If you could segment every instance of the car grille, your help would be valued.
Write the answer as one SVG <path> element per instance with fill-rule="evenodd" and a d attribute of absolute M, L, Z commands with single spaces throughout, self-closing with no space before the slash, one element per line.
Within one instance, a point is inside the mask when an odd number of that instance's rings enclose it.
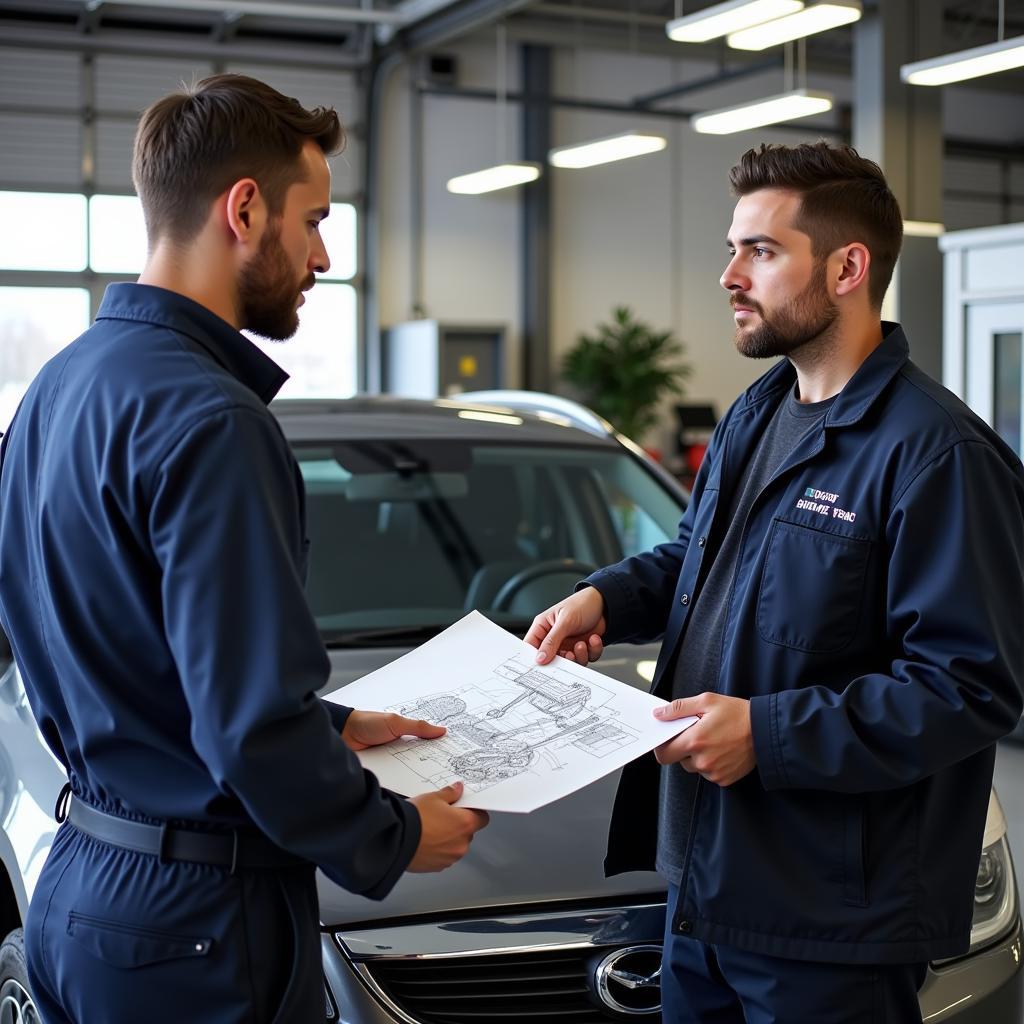
<path fill-rule="evenodd" d="M 594 967 L 613 947 L 539 950 L 521 953 L 397 960 L 379 959 L 361 965 L 374 984 L 405 1015 L 420 1024 L 475 1024 L 528 1021 L 532 1024 L 601 1024 L 628 1019 L 639 1022 L 657 1020 L 659 1013 L 635 1014 L 627 1018 L 599 1007 L 588 983 Z"/>

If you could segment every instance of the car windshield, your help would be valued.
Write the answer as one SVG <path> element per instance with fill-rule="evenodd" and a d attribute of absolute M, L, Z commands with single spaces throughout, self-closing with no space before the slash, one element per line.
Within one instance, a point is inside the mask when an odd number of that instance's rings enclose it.
<path fill-rule="evenodd" d="M 635 458 L 619 448 L 590 446 L 505 445 L 426 439 L 422 440 L 338 442 L 295 446 L 307 491 L 307 518 L 310 543 L 307 593 L 319 627 L 328 645 L 402 644 L 426 639 L 475 608 L 512 631 L 524 632 L 533 616 L 571 591 L 574 583 L 594 569 L 674 537 L 682 509 L 679 499 Z"/>

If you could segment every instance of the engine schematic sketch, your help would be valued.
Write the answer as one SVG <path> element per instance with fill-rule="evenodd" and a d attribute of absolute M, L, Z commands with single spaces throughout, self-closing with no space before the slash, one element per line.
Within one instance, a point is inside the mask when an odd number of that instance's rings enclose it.
<path fill-rule="evenodd" d="M 404 715 L 428 720 L 448 728 L 445 737 L 426 743 L 413 740 L 391 744 L 390 753 L 426 782 L 440 787 L 456 776 L 476 793 L 525 772 L 560 771 L 571 751 L 597 759 L 636 742 L 637 734 L 622 722 L 612 704 L 613 693 L 595 684 L 576 681 L 567 671 L 552 667 L 538 668 L 517 655 L 496 666 L 490 679 L 449 692 L 431 694 L 412 702 L 388 707 Z"/>
<path fill-rule="evenodd" d="M 474 610 L 408 653 L 327 695 L 326 699 L 345 706 L 395 712 L 445 726 L 445 735 L 435 739 L 402 738 L 356 752 L 363 766 L 374 774 L 381 786 L 408 797 L 433 792 L 458 780 L 463 784 L 460 806 L 527 814 L 593 783 L 698 721 L 696 717 L 666 721 L 654 717 L 653 711 L 666 702 L 644 691 L 641 678 L 621 680 L 561 658 L 540 666 L 535 649 Z M 610 659 L 607 668 L 619 667 Z"/>

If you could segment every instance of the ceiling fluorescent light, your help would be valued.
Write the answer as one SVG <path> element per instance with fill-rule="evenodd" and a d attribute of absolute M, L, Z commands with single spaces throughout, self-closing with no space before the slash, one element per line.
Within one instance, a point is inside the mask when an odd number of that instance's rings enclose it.
<path fill-rule="evenodd" d="M 550 164 L 563 168 L 583 168 L 639 156 L 665 149 L 667 141 L 664 136 L 633 131 L 622 133 L 584 143 L 559 147 L 551 150 L 548 157 Z"/>
<path fill-rule="evenodd" d="M 524 184 L 536 180 L 541 174 L 541 165 L 534 162 L 509 162 L 452 178 L 447 183 L 447 190 L 452 193 L 472 195 L 481 194 Z"/>
<path fill-rule="evenodd" d="M 691 14 L 669 21 L 666 25 L 666 33 L 670 39 L 680 42 L 704 42 L 767 21 L 795 13 L 804 7 L 804 0 L 727 0 Z"/>
<path fill-rule="evenodd" d="M 728 134 L 770 124 L 791 120 L 830 110 L 833 104 L 832 94 L 802 89 L 797 90 L 749 103 L 707 112 L 693 116 L 690 123 L 695 131 L 710 134 Z"/>
<path fill-rule="evenodd" d="M 904 220 L 903 227 L 905 236 L 914 237 L 940 237 L 945 231 L 944 223 L 939 222 L 933 222 L 910 220 Z"/>
<path fill-rule="evenodd" d="M 797 13 L 727 35 L 727 42 L 730 47 L 743 50 L 761 50 L 857 21 L 863 16 L 860 0 L 833 0 L 814 4 Z"/>
<path fill-rule="evenodd" d="M 938 86 L 1024 66 L 1024 35 L 930 59 L 905 64 L 900 69 L 900 78 L 906 83 L 924 86 Z"/>

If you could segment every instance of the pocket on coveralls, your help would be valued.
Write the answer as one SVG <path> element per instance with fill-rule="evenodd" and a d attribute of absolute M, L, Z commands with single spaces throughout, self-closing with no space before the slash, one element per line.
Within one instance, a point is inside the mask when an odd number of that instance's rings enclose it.
<path fill-rule="evenodd" d="M 207 956 L 212 948 L 214 939 L 207 937 L 185 936 L 162 932 L 70 911 L 68 915 L 67 933 L 92 954 L 111 966 L 122 968 L 134 968 L 174 959 Z"/>

